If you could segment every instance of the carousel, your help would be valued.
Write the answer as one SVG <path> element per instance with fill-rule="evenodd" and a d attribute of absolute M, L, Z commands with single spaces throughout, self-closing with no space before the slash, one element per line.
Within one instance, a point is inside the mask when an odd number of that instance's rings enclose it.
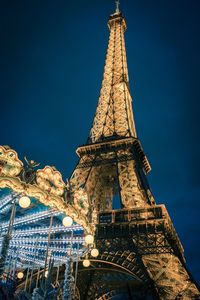
<path fill-rule="evenodd" d="M 33 160 L 29 160 L 25 157 L 24 162 L 18 158 L 17 152 L 7 146 L 0 146 L 0 299 L 79 299 L 80 295 L 76 286 L 78 270 L 79 267 L 85 268 L 89 267 L 90 263 L 89 257 L 98 257 L 98 251 L 95 247 L 94 240 L 94 220 L 95 216 L 90 212 L 90 208 L 86 194 L 83 189 L 72 190 L 68 181 L 64 182 L 60 173 L 55 167 L 50 166 L 46 166 L 42 169 L 39 168 L 39 164 Z"/>

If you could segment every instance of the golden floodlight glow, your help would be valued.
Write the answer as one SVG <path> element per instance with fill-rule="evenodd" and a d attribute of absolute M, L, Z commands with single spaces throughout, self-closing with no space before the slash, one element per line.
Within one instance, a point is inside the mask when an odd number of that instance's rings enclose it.
<path fill-rule="evenodd" d="M 89 267 L 90 265 L 90 261 L 88 259 L 84 259 L 83 262 L 83 266 L 85 267 Z"/>
<path fill-rule="evenodd" d="M 17 277 L 18 279 L 22 279 L 24 277 L 24 273 L 20 271 L 20 272 L 17 273 Z"/>
<path fill-rule="evenodd" d="M 65 227 L 70 227 L 73 223 L 73 221 L 71 217 L 67 216 L 68 217 L 63 218 L 62 223 Z"/>
<path fill-rule="evenodd" d="M 26 196 L 22 196 L 19 200 L 19 206 L 23 208 L 28 208 L 29 207 L 31 202 L 30 198 Z"/>
<path fill-rule="evenodd" d="M 88 244 L 93 244 L 94 240 L 94 237 L 93 236 L 89 234 L 90 235 L 86 235 L 85 238 L 85 242 Z"/>
<path fill-rule="evenodd" d="M 99 253 L 98 249 L 95 248 L 91 250 L 91 255 L 92 257 L 96 257 L 100 254 Z"/>

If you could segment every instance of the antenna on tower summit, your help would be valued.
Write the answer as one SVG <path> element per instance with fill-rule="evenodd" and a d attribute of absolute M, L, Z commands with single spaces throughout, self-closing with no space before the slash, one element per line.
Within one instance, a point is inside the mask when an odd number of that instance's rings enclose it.
<path fill-rule="evenodd" d="M 119 7 L 120 1 L 118 0 L 114 1 L 116 2 L 116 13 L 117 13 L 121 12 L 119 11 Z"/>

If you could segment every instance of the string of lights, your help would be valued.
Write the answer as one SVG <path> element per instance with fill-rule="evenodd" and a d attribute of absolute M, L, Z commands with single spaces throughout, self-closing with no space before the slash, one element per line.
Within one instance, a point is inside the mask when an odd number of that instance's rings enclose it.
<path fill-rule="evenodd" d="M 9 273 L 13 273 L 17 269 L 24 269 L 32 267 L 35 270 L 39 268 L 44 268 L 46 252 L 48 247 L 48 253 L 47 261 L 52 258 L 55 266 L 60 266 L 66 262 L 66 256 L 70 252 L 73 260 L 77 257 L 77 251 L 81 257 L 87 251 L 87 247 L 85 247 L 84 232 L 82 226 L 72 222 L 71 218 L 67 217 L 62 213 L 57 211 L 38 202 L 37 199 L 31 199 L 29 206 L 24 209 L 23 208 L 26 204 L 27 199 L 22 203 L 20 196 L 12 192 L 10 194 L 1 196 L 1 214 L 2 216 L 0 226 L 1 233 L 0 236 L 0 251 L 10 223 L 11 212 L 13 204 L 13 198 L 16 198 L 16 212 L 14 216 L 10 238 L 9 247 L 5 264 L 5 270 L 7 269 Z M 51 229 L 49 226 L 51 215 L 53 216 Z M 3 210 L 5 210 L 7 214 L 3 215 Z M 70 236 L 73 231 L 73 238 Z"/>
<path fill-rule="evenodd" d="M 7 205 L 7 204 L 11 202 L 16 195 L 16 193 L 12 193 L 9 195 L 7 195 L 3 197 L 3 195 L 0 199 L 0 211 L 2 214 L 3 210 L 3 207 Z"/>

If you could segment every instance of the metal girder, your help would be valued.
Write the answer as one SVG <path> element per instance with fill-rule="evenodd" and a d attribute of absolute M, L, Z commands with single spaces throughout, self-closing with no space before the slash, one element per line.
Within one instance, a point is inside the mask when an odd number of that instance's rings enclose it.
<path fill-rule="evenodd" d="M 97 226 L 96 236 L 97 244 L 100 249 L 112 249 L 110 256 L 108 250 L 99 256 L 105 260 L 113 261 L 113 256 L 117 264 L 122 265 L 129 269 L 139 277 L 139 274 L 144 274 L 144 268 L 148 274 L 146 278 L 154 283 L 155 288 L 159 295 L 159 299 L 165 300 L 180 299 L 188 300 L 191 299 L 200 299 L 200 294 L 198 288 L 193 280 L 185 268 L 185 260 L 183 254 L 183 249 L 167 212 L 163 204 L 155 207 L 143 209 L 113 211 L 100 214 L 98 218 L 99 222 Z M 127 262 L 127 257 L 132 257 L 133 269 L 131 269 L 132 265 L 130 262 Z M 127 254 L 125 250 L 128 244 Z M 118 257 L 120 253 L 120 259 Z"/>
<path fill-rule="evenodd" d="M 112 199 L 117 193 L 120 194 L 122 205 L 127 208 L 148 206 L 152 201 L 148 195 L 149 187 L 144 182 L 141 174 L 144 174 L 140 163 L 137 162 L 137 156 L 134 151 L 133 146 L 126 149 L 111 149 L 110 152 L 107 150 L 101 153 L 96 153 L 94 148 L 92 152 L 88 153 L 82 150 L 80 160 L 75 169 L 70 179 L 70 183 L 72 190 L 83 188 L 85 189 L 91 202 L 98 211 L 112 208 Z M 108 193 L 110 194 L 109 205 L 106 200 Z M 106 194 L 103 192 L 107 191 Z"/>
<path fill-rule="evenodd" d="M 92 260 L 90 267 L 86 269 L 79 266 L 78 281 L 78 286 L 81 291 L 81 300 L 88 299 L 86 300 L 103 299 L 112 299 L 112 296 L 122 294 L 124 297 L 129 294 L 136 297 L 132 299 L 147 299 L 143 297 L 151 291 L 150 285 L 146 284 L 132 276 L 131 274 L 121 270 L 121 269 L 114 266 L 110 267 L 100 260 Z M 138 296 L 143 296 L 142 298 Z M 125 297 L 121 299 L 126 299 Z"/>

